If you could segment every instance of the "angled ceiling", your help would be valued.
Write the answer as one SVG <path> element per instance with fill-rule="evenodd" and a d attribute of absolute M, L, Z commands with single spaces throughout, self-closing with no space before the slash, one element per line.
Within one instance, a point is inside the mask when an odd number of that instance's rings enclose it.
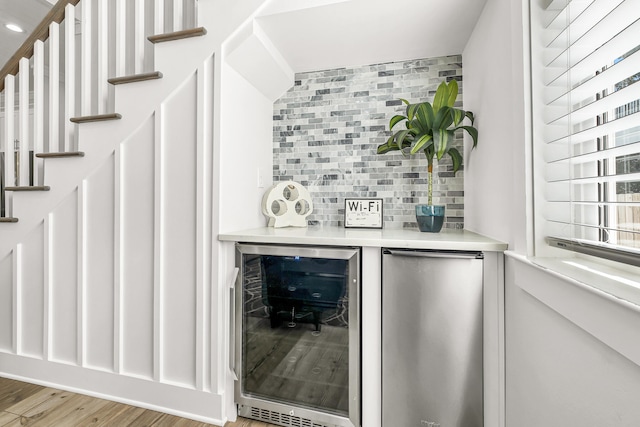
<path fill-rule="evenodd" d="M 272 0 L 258 19 L 260 26 L 295 72 L 310 71 L 447 55 L 462 53 L 487 0 L 309 0 L 303 4 L 317 6 L 303 9 L 290 6 L 291 0 Z"/>
<path fill-rule="evenodd" d="M 272 0 L 267 2 L 258 21 L 263 30 L 294 72 L 308 71 L 454 54 L 461 53 L 487 0 Z M 38 24 L 57 0 L 0 0 L 0 69 Z M 10 22 L 16 23 L 25 29 L 25 33 L 13 33 L 3 26 Z"/>
<path fill-rule="evenodd" d="M 46 15 L 57 0 L 0 0 L 0 67 L 1 69 Z M 25 32 L 17 33 L 9 30 L 4 26 L 9 23 L 18 24 Z"/>

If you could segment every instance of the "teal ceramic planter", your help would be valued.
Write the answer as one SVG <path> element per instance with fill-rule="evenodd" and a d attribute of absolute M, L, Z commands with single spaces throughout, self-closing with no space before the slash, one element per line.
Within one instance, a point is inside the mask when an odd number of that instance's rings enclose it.
<path fill-rule="evenodd" d="M 430 205 L 418 204 L 416 207 L 416 218 L 419 230 L 422 232 L 439 232 L 443 226 L 445 211 L 445 206 L 437 205 Z"/>

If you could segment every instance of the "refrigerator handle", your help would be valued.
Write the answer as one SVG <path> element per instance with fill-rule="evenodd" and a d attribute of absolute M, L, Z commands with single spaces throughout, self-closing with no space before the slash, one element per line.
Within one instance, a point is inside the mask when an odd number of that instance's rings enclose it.
<path fill-rule="evenodd" d="M 414 250 L 383 249 L 383 255 L 404 256 L 410 257 L 433 258 L 462 259 L 483 259 L 484 257 L 483 252 L 457 251 L 436 251 Z"/>

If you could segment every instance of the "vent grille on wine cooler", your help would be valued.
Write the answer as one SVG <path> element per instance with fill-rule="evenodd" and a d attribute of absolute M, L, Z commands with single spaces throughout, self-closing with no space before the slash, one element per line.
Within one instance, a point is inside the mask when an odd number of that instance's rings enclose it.
<path fill-rule="evenodd" d="M 260 408 L 241 406 L 240 408 L 239 415 L 243 416 L 248 416 L 254 419 L 287 427 L 335 427 L 335 424 L 327 424 L 300 417 L 290 415 Z"/>

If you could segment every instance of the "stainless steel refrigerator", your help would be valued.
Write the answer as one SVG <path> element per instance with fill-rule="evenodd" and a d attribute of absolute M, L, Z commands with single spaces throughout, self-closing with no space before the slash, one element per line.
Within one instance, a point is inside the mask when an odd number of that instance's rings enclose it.
<path fill-rule="evenodd" d="M 382 316 L 382 409 L 383 427 L 423 427 L 427 426 L 456 427 L 483 427 L 482 332 L 483 257 L 482 252 L 439 251 L 383 249 Z"/>

